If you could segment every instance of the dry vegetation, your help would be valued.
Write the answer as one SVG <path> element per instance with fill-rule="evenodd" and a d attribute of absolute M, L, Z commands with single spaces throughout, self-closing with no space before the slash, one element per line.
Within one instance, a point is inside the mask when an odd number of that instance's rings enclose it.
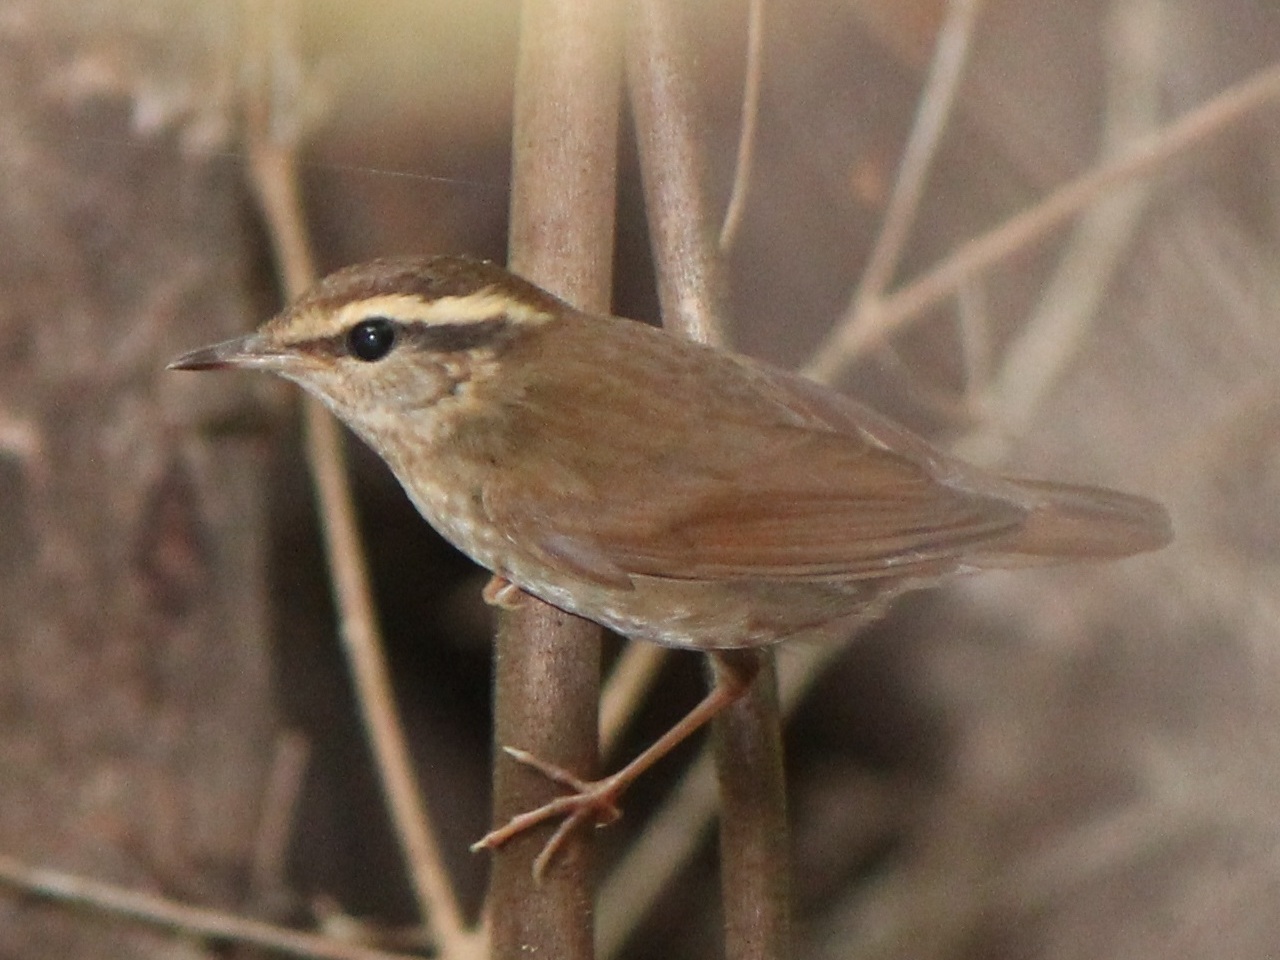
<path fill-rule="evenodd" d="M 1280 663 L 1277 658 L 1280 453 L 1276 116 L 1280 82 L 1273 75 L 1238 115 L 1223 101 L 1190 133 L 1178 121 L 1269 70 L 1280 43 L 1280 11 L 1263 0 L 990 0 L 986 3 L 765 0 L 753 153 L 738 226 L 724 257 L 725 336 L 741 350 L 818 373 L 972 458 L 1015 472 L 1123 487 L 1164 501 L 1178 529 L 1174 548 L 1110 567 L 993 574 L 901 603 L 889 620 L 833 657 L 799 703 L 787 733 L 799 957 L 850 960 L 1270 958 L 1280 940 Z M 359 914 L 383 932 L 416 916 L 341 664 L 308 487 L 283 394 L 239 380 L 192 383 L 161 372 L 170 355 L 251 325 L 276 302 L 266 239 L 253 207 L 239 117 L 241 9 L 232 3 L 6 0 L 0 17 L 0 655 L 0 870 L 12 884 L 21 864 L 46 866 L 233 913 L 309 926 L 318 912 Z M 294 119 L 305 132 L 304 201 L 323 268 L 396 251 L 504 254 L 517 20 L 507 0 L 305 4 Z M 489 647 L 480 576 L 430 535 L 371 456 L 352 450 L 379 605 L 414 755 L 468 914 L 479 908 L 486 862 L 464 849 L 486 827 Z M 643 833 L 679 773 L 674 762 L 631 796 L 625 821 L 602 836 L 601 956 L 703 958 L 719 951 L 715 848 L 684 815 L 685 838 Z M 691 4 L 682 27 L 697 49 L 696 110 L 712 210 L 727 206 L 739 165 L 748 15 L 746 0 Z M 92 910 L 60 908 L 22 894 L 0 888 L 0 957 L 194 956 L 200 943 Z M 621 314 L 657 319 L 642 190 L 626 114 L 622 119 L 615 305 Z M 971 242 L 1141 149 L 1151 151 L 1055 222 L 1013 237 L 991 264 L 972 265 L 923 306 L 912 286 Z M 621 749 L 631 751 L 699 695 L 698 663 L 676 657 Z M 894 188 L 914 124 L 920 168 L 918 201 Z M 782 653 L 784 678 L 801 672 L 822 650 Z M 638 840 L 656 853 L 609 874 Z"/>

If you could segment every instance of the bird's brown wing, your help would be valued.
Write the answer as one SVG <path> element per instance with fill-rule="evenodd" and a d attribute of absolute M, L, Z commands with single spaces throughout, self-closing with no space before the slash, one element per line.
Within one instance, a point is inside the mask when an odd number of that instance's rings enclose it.
<path fill-rule="evenodd" d="M 577 574 L 617 586 L 633 575 L 685 579 L 800 579 L 928 576 L 956 565 L 966 553 L 997 542 L 1017 529 L 1027 514 L 1021 506 L 949 478 L 954 462 L 905 431 L 819 387 L 788 374 L 716 354 L 718 369 L 705 370 L 708 355 L 697 355 L 689 368 L 665 365 L 665 353 L 638 368 L 658 368 L 652 383 L 605 378 L 614 396 L 589 404 L 570 427 L 561 419 L 553 429 L 539 430 L 536 391 L 526 396 L 522 466 L 492 483 L 485 496 L 490 510 L 522 542 Z M 698 389 L 703 381 L 719 384 L 714 392 Z M 558 388 L 573 373 L 561 367 Z"/>
<path fill-rule="evenodd" d="M 849 453 L 833 434 L 812 434 L 786 442 L 787 452 L 762 456 L 739 481 L 717 481 L 704 477 L 655 488 L 651 495 L 624 500 L 613 498 L 579 520 L 573 531 L 557 526 L 555 543 L 585 550 L 588 543 L 614 567 L 631 574 L 683 579 L 756 579 L 869 578 L 927 576 L 953 566 L 966 554 L 1016 531 L 1026 514 L 1007 502 L 968 495 L 942 486 L 911 462 L 875 448 Z"/>

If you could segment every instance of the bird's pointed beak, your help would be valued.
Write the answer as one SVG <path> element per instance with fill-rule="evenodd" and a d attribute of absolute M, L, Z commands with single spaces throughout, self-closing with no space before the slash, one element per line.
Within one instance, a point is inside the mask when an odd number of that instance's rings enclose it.
<path fill-rule="evenodd" d="M 292 355 L 268 343 L 261 334 L 253 333 L 189 352 L 170 362 L 166 368 L 172 370 L 211 370 L 237 368 L 279 370 Z"/>

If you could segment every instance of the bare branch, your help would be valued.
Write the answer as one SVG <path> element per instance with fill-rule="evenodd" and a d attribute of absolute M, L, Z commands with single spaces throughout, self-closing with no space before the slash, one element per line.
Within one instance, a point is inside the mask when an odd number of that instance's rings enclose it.
<path fill-rule="evenodd" d="M 337 423 L 317 401 L 307 399 L 305 409 L 307 455 L 317 495 L 341 637 L 389 811 L 406 858 L 423 917 L 444 956 L 455 960 L 484 954 L 483 942 L 466 928 L 437 843 L 429 828 L 431 820 L 418 786 L 398 713 L 374 610 L 368 573 L 343 454 L 342 435 Z M 295 124 L 281 124 L 276 114 L 289 107 L 269 98 L 279 87 L 271 83 L 278 69 L 288 77 L 298 72 L 297 33 L 278 24 L 279 9 L 268 2 L 261 13 L 265 21 L 254 52 L 259 58 L 256 75 L 264 86 L 247 91 L 248 143 L 251 175 L 288 295 L 297 296 L 316 279 L 307 235 L 297 173 L 296 140 L 278 131 L 297 131 Z"/>
<path fill-rule="evenodd" d="M 964 282 L 1032 243 L 1076 215 L 1109 191 L 1142 176 L 1149 176 L 1220 131 L 1280 97 L 1280 67 L 1272 67 L 1235 86 L 1156 134 L 1134 145 L 1123 158 L 1095 169 L 1059 188 L 1035 206 L 1015 216 L 997 228 L 962 245 L 954 254 L 921 278 L 867 309 L 866 320 L 854 328 L 851 317 L 846 317 L 805 367 L 805 374 L 819 380 L 830 381 L 875 342 L 915 320 L 956 293 Z"/>
<path fill-rule="evenodd" d="M 996 381 L 988 388 L 980 427 L 955 446 L 958 453 L 983 463 L 997 463 L 1004 457 L 1009 441 L 1023 434 L 1041 403 L 1087 342 L 1098 317 L 1097 308 L 1137 230 L 1151 195 L 1150 183 L 1137 182 L 1116 190 L 1085 212 L 1073 230 L 1054 275 L 1045 286 L 1033 315 L 1024 323 L 1007 351 Z M 1162 0 L 1132 0 L 1114 5 L 1111 18 L 1106 111 L 1104 115 L 1100 164 L 1124 155 L 1130 143 L 1152 132 L 1159 120 Z"/>
<path fill-rule="evenodd" d="M 600 755 L 606 759 L 612 754 L 627 726 L 650 691 L 666 658 L 667 649 L 651 643 L 629 643 L 625 648 L 611 672 L 602 694 L 600 705 Z"/>
<path fill-rule="evenodd" d="M 950 0 L 946 19 L 938 35 L 930 71 L 922 92 L 911 134 L 904 148 L 894 186 L 876 242 L 856 294 L 848 309 L 855 325 L 862 323 L 868 306 L 878 301 L 891 281 L 910 233 L 938 146 L 947 127 L 971 46 L 974 31 L 983 0 Z"/>
<path fill-rule="evenodd" d="M 32 895 L 74 906 L 84 907 L 179 932 L 186 937 L 199 937 L 257 947 L 288 955 L 319 960 L 413 960 L 407 955 L 389 953 L 239 917 L 223 911 L 188 906 L 138 891 L 58 871 L 30 866 L 5 855 L 0 855 L 0 882 Z"/>
<path fill-rule="evenodd" d="M 764 15 L 765 0 L 749 0 L 748 15 L 748 30 L 741 121 L 733 185 L 718 239 L 718 247 L 722 254 L 730 251 L 744 214 L 751 177 L 759 116 L 759 104 L 763 65 Z"/>

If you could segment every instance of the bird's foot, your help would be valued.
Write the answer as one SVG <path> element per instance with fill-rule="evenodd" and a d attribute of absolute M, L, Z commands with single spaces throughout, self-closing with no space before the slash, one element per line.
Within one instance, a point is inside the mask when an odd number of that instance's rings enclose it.
<path fill-rule="evenodd" d="M 595 781 L 585 781 L 565 769 L 549 763 L 525 751 L 505 746 L 504 751 L 515 760 L 538 771 L 548 778 L 574 791 L 556 798 L 539 807 L 513 817 L 504 825 L 488 833 L 470 848 L 474 852 L 484 849 L 493 850 L 527 830 L 559 816 L 564 818 L 534 861 L 533 872 L 535 879 L 540 880 L 551 862 L 578 825 L 591 821 L 600 827 L 616 821 L 622 815 L 616 800 L 627 784 L 616 775 Z"/>
<path fill-rule="evenodd" d="M 494 574 L 486 584 L 482 591 L 482 598 L 486 604 L 506 610 L 515 610 L 522 604 L 525 594 L 519 586 L 498 575 Z"/>

